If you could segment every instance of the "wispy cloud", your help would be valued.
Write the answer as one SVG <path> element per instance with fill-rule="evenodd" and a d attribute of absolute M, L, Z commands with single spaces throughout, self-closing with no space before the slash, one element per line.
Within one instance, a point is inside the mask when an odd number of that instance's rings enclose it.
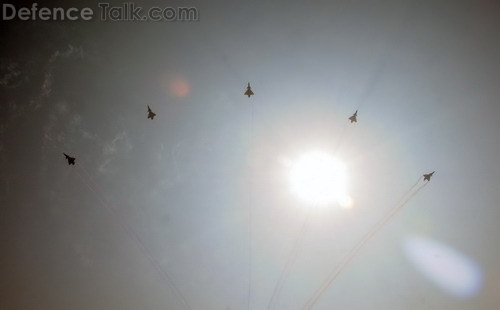
<path fill-rule="evenodd" d="M 70 44 L 64 48 L 55 51 L 48 57 L 40 59 L 39 54 L 35 53 L 13 57 L 0 58 L 0 89 L 10 89 L 13 95 L 4 98 L 3 107 L 5 112 L 2 116 L 2 121 L 5 126 L 9 127 L 13 124 L 23 115 L 27 112 L 33 112 L 38 110 L 51 95 L 55 78 L 56 68 L 59 65 L 59 61 L 65 59 L 83 59 L 85 54 L 83 48 L 74 46 Z M 37 88 L 37 85 L 28 85 L 35 90 L 26 95 L 22 84 L 31 83 L 39 83 L 41 76 L 41 83 Z M 58 103 L 58 109 L 65 109 L 68 105 L 62 105 Z M 51 115 L 51 122 L 47 127 L 51 127 L 55 117 Z M 61 113 L 67 112 L 67 109 L 58 111 Z M 29 60 L 23 59 L 30 55 Z M 35 91 L 38 87 L 39 91 Z"/>
<path fill-rule="evenodd" d="M 56 130 L 57 125 L 62 116 L 65 120 L 69 112 L 69 108 L 68 103 L 64 101 L 61 101 L 56 103 L 50 111 L 49 110 L 48 120 L 43 129 L 45 139 L 52 141 L 56 141 L 60 142 L 64 141 L 64 135 Z"/>
<path fill-rule="evenodd" d="M 0 86 L 7 88 L 12 88 L 17 87 L 20 83 L 21 77 L 23 73 L 20 66 L 17 62 L 12 61 L 10 62 L 0 62 L 0 72 L 2 72 L 2 76 L 0 78 Z"/>
<path fill-rule="evenodd" d="M 32 100 L 31 105 L 35 110 L 41 107 L 43 99 L 49 97 L 52 91 L 53 84 L 54 80 L 54 70 L 58 61 L 62 59 L 81 59 L 85 56 L 82 47 L 75 47 L 71 44 L 64 50 L 56 50 L 50 57 L 47 63 L 43 81 L 39 94 L 36 98 Z"/>
<path fill-rule="evenodd" d="M 116 134 L 114 138 L 107 142 L 105 142 L 102 148 L 102 152 L 104 157 L 104 161 L 99 165 L 98 169 L 100 173 L 105 173 L 109 171 L 108 166 L 115 158 L 115 154 L 119 151 L 120 153 L 125 152 L 129 152 L 133 147 L 128 136 L 127 132 L 124 130 L 117 134 Z"/>
<path fill-rule="evenodd" d="M 123 148 L 124 151 L 129 151 L 132 149 L 132 145 L 131 145 L 127 134 L 126 131 L 122 131 L 122 132 L 117 134 L 114 139 L 106 143 L 103 147 L 103 154 L 109 156 L 113 155 L 117 152 L 118 148 Z"/>

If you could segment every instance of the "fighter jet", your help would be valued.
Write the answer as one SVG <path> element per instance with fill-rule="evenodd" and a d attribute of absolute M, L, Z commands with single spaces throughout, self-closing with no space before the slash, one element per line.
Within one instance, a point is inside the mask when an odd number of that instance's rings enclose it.
<path fill-rule="evenodd" d="M 63 153 L 65 157 L 68 162 L 68 165 L 75 165 L 75 162 L 76 158 L 70 156 L 64 153 Z"/>
<path fill-rule="evenodd" d="M 357 122 L 357 114 L 358 110 L 356 110 L 354 114 L 350 117 L 348 119 L 352 122 L 350 123 Z"/>
<path fill-rule="evenodd" d="M 430 181 L 431 178 L 435 172 L 435 171 L 432 172 L 427 174 L 423 174 L 424 180 L 425 181 Z"/>
<path fill-rule="evenodd" d="M 251 89 L 250 83 L 248 83 L 247 89 L 244 94 L 244 95 L 248 96 L 249 99 L 252 95 L 254 95 L 253 91 Z"/>
<path fill-rule="evenodd" d="M 146 118 L 153 120 L 156 115 L 150 108 L 148 104 L 148 117 Z"/>

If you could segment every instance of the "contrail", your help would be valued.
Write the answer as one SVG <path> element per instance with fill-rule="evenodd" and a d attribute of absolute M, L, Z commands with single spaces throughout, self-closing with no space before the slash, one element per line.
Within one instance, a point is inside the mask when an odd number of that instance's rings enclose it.
<path fill-rule="evenodd" d="M 414 188 L 418 185 L 420 181 L 423 177 L 424 176 L 420 176 L 417 180 L 403 195 L 397 200 L 397 204 L 398 204 L 406 198 Z"/>
<path fill-rule="evenodd" d="M 136 244 L 143 255 L 145 255 L 162 280 L 171 288 L 178 299 L 181 303 L 184 309 L 191 310 L 192 309 L 184 296 L 181 292 L 171 276 L 158 262 L 154 257 L 152 253 L 140 238 L 136 232 L 124 221 L 120 220 L 118 222 L 121 227 Z M 96 198 L 101 204 L 113 217 L 118 218 L 122 217 L 115 209 L 111 207 L 102 193 L 94 188 L 91 183 L 95 184 L 95 187 L 99 188 L 98 184 L 94 181 L 86 170 L 81 164 L 77 164 L 76 168 L 76 172 L 86 187 L 94 194 Z M 63 153 L 63 151 L 53 142 L 51 138 L 45 138 L 53 148 Z M 79 172 L 83 171 L 86 177 Z"/>
<path fill-rule="evenodd" d="M 154 257 L 152 253 L 133 229 L 123 221 L 119 221 L 119 223 L 122 228 L 128 235 L 135 242 L 142 254 L 144 254 L 151 264 L 159 274 L 161 279 L 169 286 L 170 286 L 176 296 L 180 301 L 184 309 L 190 310 L 192 309 L 186 299 L 181 292 L 171 276 L 158 262 Z M 91 182 L 97 185 L 90 177 L 87 171 L 83 167 L 79 166 L 80 168 L 77 172 L 83 182 L 94 194 L 103 207 L 113 216 L 120 219 L 120 216 L 107 202 L 104 196 L 91 185 Z M 88 177 L 87 179 L 82 175 L 79 170 L 84 172 Z"/>
<path fill-rule="evenodd" d="M 384 53 L 381 53 L 379 57 L 375 67 L 373 73 L 370 77 L 361 95 L 358 100 L 356 107 L 356 110 L 361 110 L 361 107 L 367 102 L 369 98 L 376 89 L 376 87 L 380 82 L 382 78 L 383 72 L 387 69 L 388 61 L 392 59 L 389 56 L 391 51 L 396 49 L 399 45 L 401 41 L 404 37 L 405 32 L 409 26 L 410 22 L 414 19 L 417 9 L 414 5 L 412 1 L 408 1 L 408 6 L 404 15 L 403 13 L 400 22 L 399 26 L 393 36 L 390 40 L 389 44 L 386 45 Z"/>
<path fill-rule="evenodd" d="M 253 205 L 254 183 L 254 179 L 253 166 L 251 166 L 252 171 L 251 171 L 249 183 L 249 197 L 248 221 L 248 253 L 249 257 L 248 264 L 248 278 L 247 301 L 247 310 L 250 310 L 251 306 L 252 290 L 252 272 L 253 254 L 252 250 L 253 222 Z M 251 127 L 250 148 L 253 144 L 254 128 L 254 104 L 251 104 Z"/>
<path fill-rule="evenodd" d="M 341 130 L 340 134 L 338 138 L 338 141 L 334 149 L 334 156 L 337 156 L 339 149 L 344 139 L 343 139 L 346 133 L 346 129 L 348 125 L 348 122 L 345 122 Z"/>
<path fill-rule="evenodd" d="M 311 309 L 328 288 L 338 276 L 348 265 L 356 255 L 369 240 L 400 210 L 421 190 L 428 184 L 428 181 L 415 190 L 409 197 L 396 207 L 389 212 L 375 225 L 372 228 L 346 255 L 339 265 L 332 271 L 326 281 L 322 285 L 312 298 L 301 308 L 304 310 Z M 414 187 L 415 185 L 411 186 Z"/>
<path fill-rule="evenodd" d="M 292 250 L 291 250 L 285 265 L 275 286 L 271 297 L 269 301 L 267 309 L 270 310 L 273 304 L 273 301 L 278 298 L 281 292 L 283 286 L 289 274 L 298 255 L 300 249 L 300 245 L 305 234 L 307 230 L 310 216 L 310 211 L 308 211 L 300 231 L 295 240 Z"/>

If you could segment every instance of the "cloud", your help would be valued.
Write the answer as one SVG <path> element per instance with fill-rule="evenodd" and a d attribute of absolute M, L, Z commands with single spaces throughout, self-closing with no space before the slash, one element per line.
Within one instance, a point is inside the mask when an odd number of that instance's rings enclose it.
<path fill-rule="evenodd" d="M 36 111 L 41 108 L 45 100 L 51 96 L 55 78 L 56 68 L 60 60 L 67 59 L 84 59 L 84 49 L 69 44 L 64 49 L 56 50 L 47 59 L 47 55 L 40 60 L 39 53 L 33 52 L 11 57 L 6 57 L 0 58 L 0 89 L 11 89 L 6 95 L 4 99 L 3 106 L 4 111 L 1 120 L 6 127 L 10 127 L 13 124 L 28 111 Z M 67 105 L 62 105 L 58 103 L 59 112 L 64 113 L 68 111 Z M 51 122 L 54 122 L 54 116 L 50 114 Z M 34 85 L 22 85 L 22 84 L 30 83 Z M 41 84 L 37 86 L 41 78 Z M 37 84 L 33 84 L 35 80 Z M 28 93 L 25 89 L 29 89 Z"/>
<path fill-rule="evenodd" d="M 91 244 L 85 243 L 84 244 L 80 243 L 75 243 L 77 244 L 73 244 L 73 250 L 78 257 L 81 264 L 86 267 L 91 267 L 94 265 L 93 252 L 93 248 Z"/>
<path fill-rule="evenodd" d="M 115 135 L 113 139 L 107 142 L 105 142 L 102 148 L 102 152 L 105 159 L 98 167 L 99 172 L 104 173 L 109 172 L 108 165 L 116 158 L 115 154 L 118 152 L 122 153 L 123 152 L 129 152 L 133 147 L 128 136 L 127 132 L 124 130 L 119 133 Z"/>
<path fill-rule="evenodd" d="M 124 151 L 129 151 L 132 149 L 132 145 L 131 145 L 127 135 L 126 131 L 122 131 L 122 132 L 116 135 L 115 138 L 108 142 L 103 146 L 103 154 L 106 155 L 112 155 L 116 153 L 119 147 L 124 147 Z"/>
<path fill-rule="evenodd" d="M 88 131 L 84 126 L 84 118 L 79 114 L 72 111 L 69 102 L 62 100 L 54 104 L 50 109 L 48 113 L 48 120 L 43 129 L 45 139 L 60 142 L 66 142 L 66 136 L 81 137 L 87 140 L 96 140 L 98 139 L 97 135 Z"/>
<path fill-rule="evenodd" d="M 67 58 L 72 57 L 74 56 L 78 58 L 82 58 L 84 57 L 84 53 L 82 48 L 80 47 L 75 47 L 72 45 L 70 43 L 66 49 L 62 51 L 58 50 L 53 53 L 49 59 L 49 63 L 53 63 L 59 59 L 62 58 Z"/>
<path fill-rule="evenodd" d="M 18 63 L 13 61 L 11 62 L 0 62 L 0 70 L 3 74 L 0 78 L 0 86 L 7 88 L 13 88 L 18 86 L 22 80 L 21 77 L 23 72 L 20 67 Z"/>
<path fill-rule="evenodd" d="M 31 106 L 36 110 L 40 108 L 42 104 L 42 100 L 50 96 L 51 95 L 54 79 L 54 70 L 58 61 L 68 59 L 84 59 L 84 52 L 82 47 L 74 47 L 73 45 L 69 44 L 65 50 L 57 50 L 50 56 L 46 66 L 43 82 L 41 86 L 39 95 L 35 99 L 31 101 Z"/>
<path fill-rule="evenodd" d="M 60 132 L 56 132 L 56 128 L 61 118 L 64 120 L 67 118 L 67 114 L 70 112 L 68 103 L 65 101 L 58 101 L 52 108 L 49 112 L 48 117 L 48 123 L 44 126 L 43 130 L 45 139 L 52 141 L 56 141 L 63 142 L 65 138 L 64 133 Z"/>

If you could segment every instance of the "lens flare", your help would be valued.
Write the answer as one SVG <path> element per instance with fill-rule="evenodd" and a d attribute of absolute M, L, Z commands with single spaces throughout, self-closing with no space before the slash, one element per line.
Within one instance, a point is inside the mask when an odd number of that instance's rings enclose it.
<path fill-rule="evenodd" d="M 171 79 L 169 83 L 169 89 L 172 94 L 177 97 L 182 98 L 187 96 L 190 92 L 190 86 L 188 82 L 184 79 L 180 77 L 176 77 L 176 78 Z"/>
<path fill-rule="evenodd" d="M 353 199 L 349 196 L 347 195 L 344 195 L 340 196 L 338 200 L 337 200 L 340 206 L 346 209 L 350 209 L 353 207 L 354 203 Z"/>
<path fill-rule="evenodd" d="M 305 202 L 315 205 L 324 205 L 336 202 L 342 205 L 348 206 L 352 204 L 349 197 L 346 193 L 347 179 L 347 170 L 345 165 L 333 157 L 327 154 L 319 152 L 314 152 L 301 156 L 290 164 L 290 179 L 292 192 Z"/>
<path fill-rule="evenodd" d="M 482 277 L 480 269 L 474 261 L 455 250 L 447 246 L 423 237 L 414 236 L 407 239 L 405 243 L 405 251 L 409 259 L 418 269 L 425 276 L 443 290 L 455 296 L 463 298 L 467 298 L 476 294 L 481 287 Z"/>

